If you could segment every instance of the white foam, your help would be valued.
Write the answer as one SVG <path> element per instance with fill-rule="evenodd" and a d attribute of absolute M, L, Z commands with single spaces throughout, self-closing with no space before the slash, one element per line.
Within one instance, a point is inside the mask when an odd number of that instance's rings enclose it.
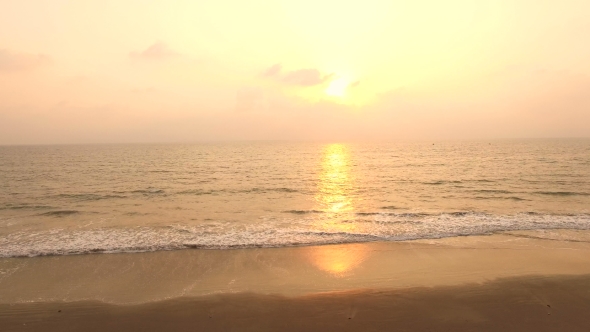
<path fill-rule="evenodd" d="M 519 214 L 511 215 L 496 215 L 480 213 L 404 214 L 378 213 L 369 215 L 346 216 L 336 219 L 328 214 L 322 215 L 313 214 L 304 219 L 268 219 L 262 222 L 253 224 L 215 223 L 196 225 L 171 225 L 159 227 L 98 228 L 90 229 L 56 229 L 40 232 L 16 232 L 0 237 L 0 257 L 29 257 L 43 255 L 57 255 L 172 250 L 190 248 L 223 249 L 233 248 L 274 247 L 377 241 L 399 241 L 488 234 L 505 231 L 548 229 L 567 229 L 590 230 L 590 214 L 566 215 Z"/>

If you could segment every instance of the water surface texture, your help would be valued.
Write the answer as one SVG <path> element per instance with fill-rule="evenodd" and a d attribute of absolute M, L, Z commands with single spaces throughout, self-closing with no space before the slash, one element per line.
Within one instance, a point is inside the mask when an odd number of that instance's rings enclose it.
<path fill-rule="evenodd" d="M 376 241 L 398 241 L 493 233 L 521 230 L 541 230 L 548 235 L 553 230 L 590 230 L 590 140 L 524 140 L 520 141 L 325 144 L 272 142 L 148 145 L 62 146 L 0 146 L 0 257 L 72 254 L 99 252 L 124 252 L 200 248 L 222 249 L 245 247 L 270 247 Z"/>

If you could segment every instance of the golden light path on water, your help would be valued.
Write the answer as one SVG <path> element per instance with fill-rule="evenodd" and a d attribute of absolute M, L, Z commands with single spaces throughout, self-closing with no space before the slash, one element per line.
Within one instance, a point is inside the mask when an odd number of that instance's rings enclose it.
<path fill-rule="evenodd" d="M 332 144 L 325 147 L 321 164 L 322 171 L 320 174 L 318 192 L 316 196 L 316 200 L 320 205 L 320 210 L 327 213 L 337 214 L 344 212 L 351 212 L 354 208 L 351 196 L 353 186 L 353 180 L 350 173 L 350 154 L 347 146 L 340 144 Z"/>
<path fill-rule="evenodd" d="M 354 187 L 354 178 L 351 173 L 350 148 L 343 144 L 331 144 L 324 147 L 319 180 L 318 190 L 315 199 L 318 204 L 318 210 L 322 211 L 326 217 L 318 221 L 317 229 L 327 232 L 355 232 L 358 226 L 353 223 L 341 222 L 346 218 L 350 216 L 354 211 L 353 191 Z M 311 247 L 306 252 L 311 262 L 319 269 L 338 277 L 342 277 L 359 265 L 367 258 L 368 253 L 365 246 L 359 245 L 330 245 Z"/>

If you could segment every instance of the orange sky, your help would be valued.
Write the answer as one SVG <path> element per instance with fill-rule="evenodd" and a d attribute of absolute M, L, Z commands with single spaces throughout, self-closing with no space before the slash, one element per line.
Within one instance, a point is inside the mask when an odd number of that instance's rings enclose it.
<path fill-rule="evenodd" d="M 363 140 L 552 137 L 590 137 L 590 2 L 585 0 L 481 0 L 347 1 L 295 0 L 210 1 L 80 0 L 0 0 L 0 144 L 155 142 L 173 142 L 211 140 Z"/>

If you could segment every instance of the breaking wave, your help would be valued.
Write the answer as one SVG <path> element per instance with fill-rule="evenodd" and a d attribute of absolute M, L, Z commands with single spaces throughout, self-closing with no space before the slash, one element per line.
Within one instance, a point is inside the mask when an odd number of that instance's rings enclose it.
<path fill-rule="evenodd" d="M 47 231 L 31 232 L 22 231 L 0 236 L 0 257 L 27 257 L 47 255 L 61 255 L 99 253 L 138 252 L 194 248 L 215 249 L 278 247 L 378 241 L 401 241 L 475 235 L 484 235 L 507 231 L 564 229 L 575 230 L 590 230 L 590 214 L 559 215 L 555 214 L 523 213 L 511 215 L 498 215 L 474 212 L 461 212 L 432 214 L 426 213 L 370 213 L 352 214 L 340 220 L 330 219 L 330 214 L 317 214 L 304 211 L 301 219 L 274 219 L 270 218 L 258 223 L 248 224 L 239 224 L 228 222 L 219 222 L 196 225 L 179 224 L 155 227 L 138 226 L 134 227 L 118 227 L 87 229 L 55 229 Z M 63 213 L 68 211 L 55 211 Z"/>

